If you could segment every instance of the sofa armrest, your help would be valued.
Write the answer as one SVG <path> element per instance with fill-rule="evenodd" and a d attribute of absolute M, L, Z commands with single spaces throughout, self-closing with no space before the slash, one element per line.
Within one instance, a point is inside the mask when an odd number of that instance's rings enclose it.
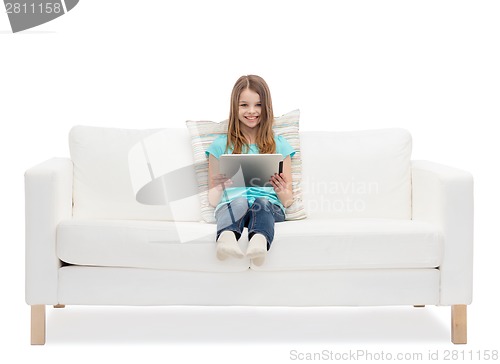
<path fill-rule="evenodd" d="M 439 268 L 441 273 L 440 305 L 470 304 L 472 300 L 473 260 L 473 179 L 471 173 L 428 161 L 412 161 L 412 219 L 430 222 L 440 227 L 444 237 L 444 251 L 442 264 Z"/>
<path fill-rule="evenodd" d="M 57 304 L 58 268 L 62 265 L 56 255 L 56 227 L 61 220 L 72 216 L 73 165 L 70 159 L 64 158 L 53 158 L 29 169 L 25 173 L 25 269 L 26 273 L 25 280 L 25 298 L 27 303 L 31 305 L 40 304 Z"/>

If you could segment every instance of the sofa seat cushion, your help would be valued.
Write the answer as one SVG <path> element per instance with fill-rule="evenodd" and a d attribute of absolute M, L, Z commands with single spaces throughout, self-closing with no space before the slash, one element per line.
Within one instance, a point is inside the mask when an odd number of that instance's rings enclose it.
<path fill-rule="evenodd" d="M 276 224 L 274 241 L 263 266 L 251 266 L 252 269 L 263 271 L 341 269 L 402 268 L 432 268 L 437 267 L 441 264 L 443 252 L 443 242 L 442 235 L 437 227 L 429 223 L 409 220 L 391 219 L 326 219 L 311 218 L 301 221 L 290 221 Z"/>
<path fill-rule="evenodd" d="M 76 265 L 162 269 L 182 271 L 219 272 L 238 272 L 252 269 L 262 271 L 351 269 L 400 269 L 435 268 L 441 264 L 443 249 L 442 234 L 433 224 L 419 221 L 393 219 L 320 219 L 313 218 L 298 221 L 277 222 L 274 242 L 262 267 L 251 265 L 248 259 L 228 259 L 221 262 L 215 257 L 215 225 L 196 222 L 166 222 L 162 221 L 73 219 L 62 221 L 57 228 L 57 255 L 63 262 Z M 245 232 L 239 242 L 244 252 L 246 248 L 247 237 Z"/>
<path fill-rule="evenodd" d="M 176 222 L 133 220 L 79 219 L 69 219 L 61 222 L 57 229 L 57 254 L 60 260 L 67 263 L 77 265 L 162 269 L 184 271 L 221 272 L 238 272 L 248 270 L 250 264 L 248 259 L 227 259 L 222 262 L 216 259 L 215 225 L 196 222 Z"/>

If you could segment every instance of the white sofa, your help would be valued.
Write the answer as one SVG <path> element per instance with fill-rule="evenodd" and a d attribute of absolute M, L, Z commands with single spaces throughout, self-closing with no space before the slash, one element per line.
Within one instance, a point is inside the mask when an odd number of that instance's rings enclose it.
<path fill-rule="evenodd" d="M 70 131 L 71 158 L 53 158 L 29 169 L 25 173 L 26 212 L 26 301 L 32 309 L 32 344 L 45 344 L 45 305 L 204 305 L 333 306 L 426 305 L 452 306 L 451 338 L 454 343 L 466 343 L 466 308 L 472 299 L 473 205 L 473 180 L 469 173 L 432 162 L 411 160 L 411 136 L 406 130 L 394 129 L 348 132 L 301 132 L 302 198 L 308 218 L 276 224 L 275 240 L 263 266 L 253 266 L 249 259 L 217 261 L 215 251 L 215 224 L 201 222 L 200 209 L 190 136 L 185 129 L 133 130 L 79 126 Z M 167 203 L 147 205 L 136 201 L 141 186 L 149 185 L 154 176 L 171 173 L 171 181 L 163 180 L 161 186 Z M 143 141 L 152 139 L 161 134 L 160 142 L 150 147 Z M 244 251 L 247 240 L 245 233 L 239 241 Z"/>

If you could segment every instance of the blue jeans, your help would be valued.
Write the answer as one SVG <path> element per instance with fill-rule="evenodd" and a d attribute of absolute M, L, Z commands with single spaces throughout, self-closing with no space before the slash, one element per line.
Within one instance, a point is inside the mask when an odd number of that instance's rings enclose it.
<path fill-rule="evenodd" d="M 248 227 L 248 238 L 251 239 L 254 234 L 258 233 L 264 235 L 267 241 L 267 249 L 269 250 L 274 237 L 274 223 L 284 221 L 285 217 L 281 207 L 272 203 L 268 200 L 264 198 L 257 198 L 251 206 L 246 198 L 238 198 L 222 206 L 216 211 L 215 216 L 217 223 L 217 240 L 222 231 L 233 231 L 238 239 L 240 238 L 244 227 Z"/>

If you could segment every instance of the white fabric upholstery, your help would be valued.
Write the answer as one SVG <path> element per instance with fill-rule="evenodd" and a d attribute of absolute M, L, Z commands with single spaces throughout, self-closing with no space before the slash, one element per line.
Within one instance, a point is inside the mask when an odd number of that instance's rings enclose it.
<path fill-rule="evenodd" d="M 67 304 L 112 305 L 202 305 L 283 306 L 330 306 L 334 305 L 353 306 L 439 304 L 439 269 L 402 269 L 298 271 L 274 272 L 260 272 L 249 270 L 244 272 L 226 273 L 183 272 L 163 270 L 120 268 L 68 266 L 60 269 L 59 294 L 59 301 Z"/>
<path fill-rule="evenodd" d="M 95 266 L 144 268 L 177 270 L 182 271 L 233 272 L 248 270 L 249 260 L 228 259 L 222 262 L 216 259 L 215 225 L 196 222 L 171 222 L 149 221 L 68 219 L 59 224 L 57 234 L 57 254 L 62 261 L 73 264 Z M 183 232 L 191 236 L 182 236 Z"/>
<path fill-rule="evenodd" d="M 354 220 L 339 219 L 334 221 L 309 219 L 303 222 L 289 222 L 276 224 L 276 238 L 263 266 L 252 266 L 252 269 L 264 271 L 291 270 L 357 269 L 379 268 L 434 268 L 440 265 L 442 257 L 442 241 L 440 233 L 432 224 L 407 220 L 362 219 Z M 189 271 L 230 272 L 247 270 L 250 264 L 248 259 L 229 259 L 221 263 L 215 258 L 214 225 L 188 222 L 175 223 L 171 222 L 111 220 L 93 220 L 71 219 L 60 222 L 58 227 L 57 254 L 62 261 L 73 264 L 114 267 L 129 267 Z M 183 230 L 191 232 L 195 238 L 183 241 L 178 234 Z M 247 241 L 245 233 L 239 243 L 245 252 Z"/>
<path fill-rule="evenodd" d="M 384 218 L 411 219 L 411 172 L 410 168 L 411 146 L 411 135 L 404 129 L 382 129 L 378 130 L 343 132 L 301 132 L 302 161 L 304 202 L 308 216 L 324 218 Z"/>
<path fill-rule="evenodd" d="M 62 264 L 55 254 L 56 230 L 57 226 L 61 220 L 70 218 L 72 213 L 72 189 L 73 167 L 70 159 L 54 158 L 31 168 L 25 173 L 25 224 L 26 234 L 25 239 L 26 251 L 26 303 L 31 304 L 56 304 L 58 287 L 58 269 Z"/>
<path fill-rule="evenodd" d="M 199 203 L 197 194 L 193 160 L 188 131 L 183 129 L 158 129 L 142 130 L 76 126 L 70 131 L 69 142 L 71 156 L 74 166 L 74 202 L 73 215 L 78 218 L 129 219 L 184 221 L 200 221 Z M 168 173 L 177 171 L 182 182 L 167 191 L 163 190 L 168 195 L 176 195 L 175 189 L 190 189 L 195 192 L 184 199 L 163 205 L 140 204 L 136 199 L 137 192 L 146 184 Z"/>
<path fill-rule="evenodd" d="M 440 300 L 442 305 L 463 304 L 468 304 L 472 303 L 473 253 L 473 179 L 470 173 L 451 167 L 426 161 L 413 161 L 412 165 L 413 187 L 413 219 L 417 221 L 428 221 L 441 229 L 444 237 L 444 257 L 440 268 L 441 278 Z"/>
<path fill-rule="evenodd" d="M 438 267 L 442 260 L 442 236 L 437 226 L 427 223 L 408 220 L 385 219 L 309 219 L 302 222 L 289 222 L 282 224 L 276 224 L 276 237 L 263 265 L 259 266 L 252 265 L 252 269 L 263 271 L 336 269 L 431 268 Z"/>

